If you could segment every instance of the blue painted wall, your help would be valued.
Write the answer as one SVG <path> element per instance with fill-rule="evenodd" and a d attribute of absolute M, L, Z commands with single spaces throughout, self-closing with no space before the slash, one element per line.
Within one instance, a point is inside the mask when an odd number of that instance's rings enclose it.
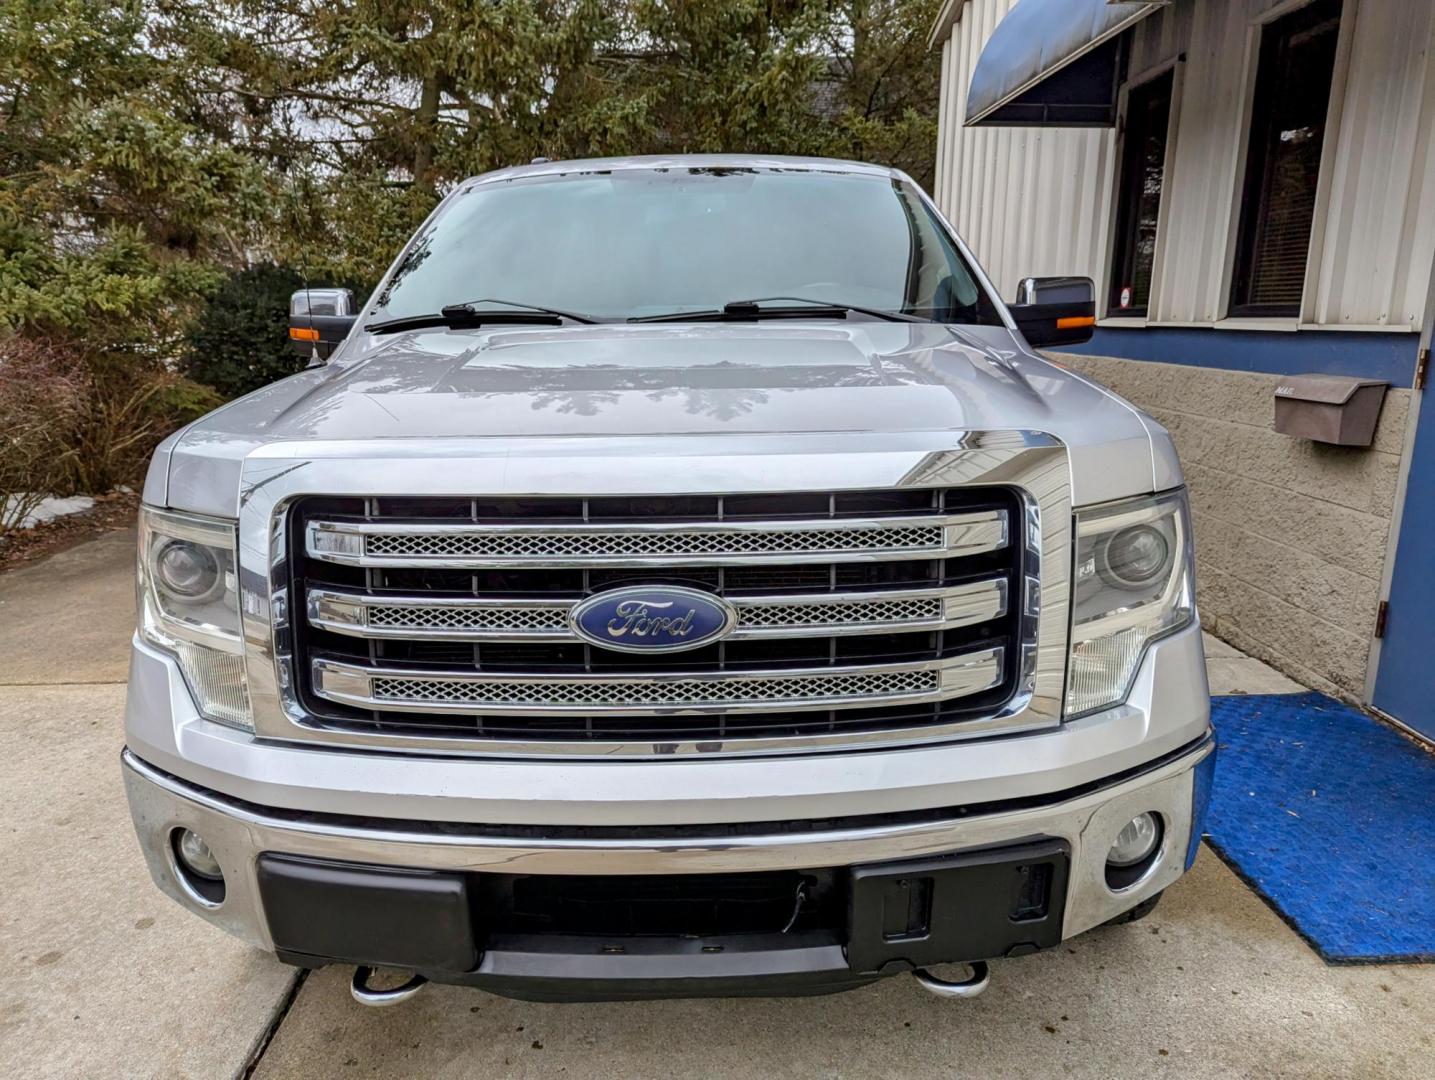
<path fill-rule="evenodd" d="M 1279 375 L 1322 373 L 1383 379 L 1396 387 L 1412 387 L 1420 334 L 1412 332 L 1396 333 L 1329 330 L 1296 332 L 1221 330 L 1198 328 L 1122 328 L 1098 327 L 1091 342 L 1061 350 L 1075 353 Z"/>

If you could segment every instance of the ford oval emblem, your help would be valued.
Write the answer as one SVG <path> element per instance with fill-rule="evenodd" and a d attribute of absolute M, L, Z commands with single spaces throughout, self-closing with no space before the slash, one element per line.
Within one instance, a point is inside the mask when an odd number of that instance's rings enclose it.
<path fill-rule="evenodd" d="M 705 592 L 674 586 L 643 586 L 613 589 L 593 596 L 575 606 L 570 615 L 571 627 L 578 636 L 605 649 L 632 652 L 674 652 L 698 648 L 725 636 L 734 626 L 737 616 L 735 609 L 723 599 Z"/>

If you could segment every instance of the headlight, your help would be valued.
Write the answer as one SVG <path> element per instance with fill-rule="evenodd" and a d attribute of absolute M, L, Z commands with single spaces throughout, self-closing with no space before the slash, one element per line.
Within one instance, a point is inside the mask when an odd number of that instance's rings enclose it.
<path fill-rule="evenodd" d="M 192 605 L 219 598 L 225 589 L 225 572 L 213 548 L 193 541 L 167 538 L 157 544 L 154 558 L 155 582 L 160 592 L 181 606 Z"/>
<path fill-rule="evenodd" d="M 1185 490 L 1128 501 L 1077 513 L 1072 632 L 1065 710 L 1068 719 L 1124 701 L 1148 642 L 1190 624 L 1195 617 L 1193 548 Z"/>
<path fill-rule="evenodd" d="M 142 507 L 140 517 L 139 567 L 139 627 L 142 638 L 174 654 L 202 714 L 213 720 L 253 730 L 245 673 L 236 570 L 236 526 L 233 522 Z"/>

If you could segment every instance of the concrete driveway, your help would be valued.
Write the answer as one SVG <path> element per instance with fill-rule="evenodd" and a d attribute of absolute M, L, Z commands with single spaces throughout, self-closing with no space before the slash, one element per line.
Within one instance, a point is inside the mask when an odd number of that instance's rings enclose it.
<path fill-rule="evenodd" d="M 260 1076 L 775 1076 L 1429 1077 L 1435 1072 L 1435 966 L 1327 967 L 1209 851 L 1145 923 L 1094 932 L 1049 953 L 995 964 L 989 993 L 972 1003 L 944 1003 L 902 977 L 828 999 L 539 1006 L 441 986 L 398 1008 L 371 1011 L 351 1002 L 346 969 L 328 968 L 305 978 L 190 916 L 152 888 L 132 837 L 119 774 L 126 653 L 133 610 L 132 535 L 120 532 L 0 577 L 0 729 L 9 752 L 0 757 L 0 961 L 7 976 L 0 990 L 0 1076 Z M 1210 663 L 1216 691 L 1283 692 L 1295 684 L 1216 642 Z"/>

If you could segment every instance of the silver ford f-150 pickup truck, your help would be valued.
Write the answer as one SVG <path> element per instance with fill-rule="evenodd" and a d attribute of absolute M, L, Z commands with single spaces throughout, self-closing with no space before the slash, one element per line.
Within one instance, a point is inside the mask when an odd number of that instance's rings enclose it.
<path fill-rule="evenodd" d="M 1031 351 L 1089 338 L 1095 309 L 1087 279 L 1029 278 L 1008 307 L 922 190 L 890 169 L 817 159 L 706 156 L 536 163 L 461 183 L 418 231 L 360 312 L 341 289 L 297 294 L 290 324 L 312 367 L 215 411 L 158 447 L 145 486 L 123 769 L 138 837 L 157 886 L 200 916 L 295 965 L 354 964 L 354 996 L 373 1005 L 404 999 L 432 979 L 535 1000 L 826 992 L 908 970 L 937 994 L 969 997 L 986 987 L 988 961 L 1041 949 L 1108 922 L 1140 918 L 1195 859 L 1214 761 L 1185 488 L 1168 433 L 1131 405 Z"/>

